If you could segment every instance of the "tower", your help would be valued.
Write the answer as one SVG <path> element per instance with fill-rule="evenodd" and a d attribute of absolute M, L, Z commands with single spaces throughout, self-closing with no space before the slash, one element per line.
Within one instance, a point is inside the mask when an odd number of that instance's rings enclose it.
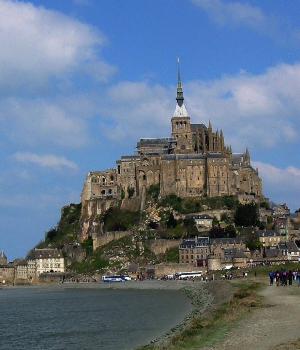
<path fill-rule="evenodd" d="M 181 154 L 192 153 L 193 151 L 192 133 L 191 130 L 190 118 L 184 103 L 183 89 L 182 85 L 180 72 L 179 59 L 178 60 L 178 70 L 177 87 L 176 106 L 174 114 L 171 120 L 172 126 L 172 137 L 177 140 L 175 151 L 175 153 Z"/>

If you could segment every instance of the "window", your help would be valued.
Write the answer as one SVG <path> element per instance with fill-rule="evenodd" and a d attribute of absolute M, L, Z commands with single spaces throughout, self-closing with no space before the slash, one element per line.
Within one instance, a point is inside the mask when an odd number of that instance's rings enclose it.
<path fill-rule="evenodd" d="M 103 195 L 105 195 L 106 192 L 104 191 L 106 190 L 102 190 L 101 193 Z"/>

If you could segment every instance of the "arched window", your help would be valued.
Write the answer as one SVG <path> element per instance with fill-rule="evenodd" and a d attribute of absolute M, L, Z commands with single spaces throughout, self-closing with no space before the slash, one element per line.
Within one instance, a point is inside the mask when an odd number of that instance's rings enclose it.
<path fill-rule="evenodd" d="M 110 194 L 112 194 L 112 189 L 109 189 L 108 192 Z"/>
<path fill-rule="evenodd" d="M 112 174 L 110 177 L 111 182 L 112 181 L 114 181 L 114 176 Z"/>
<path fill-rule="evenodd" d="M 101 193 L 103 195 L 105 195 L 106 192 L 104 191 L 106 190 L 102 190 Z"/>

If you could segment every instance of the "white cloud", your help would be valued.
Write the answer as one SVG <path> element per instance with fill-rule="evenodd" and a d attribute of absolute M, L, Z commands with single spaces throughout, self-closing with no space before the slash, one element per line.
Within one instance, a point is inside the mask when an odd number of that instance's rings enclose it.
<path fill-rule="evenodd" d="M 193 123 L 212 121 L 214 128 L 223 129 L 225 136 L 225 141 L 233 145 L 234 149 L 243 150 L 247 145 L 258 150 L 267 147 L 272 148 L 279 145 L 283 146 L 290 143 L 297 143 L 299 138 L 300 122 L 299 118 L 300 112 L 300 63 L 292 65 L 284 64 L 275 66 L 260 74 L 255 75 L 242 72 L 233 76 L 225 76 L 212 81 L 191 81 L 184 84 L 185 102 Z M 168 136 L 170 132 L 170 120 L 175 108 L 175 87 L 166 87 L 159 85 L 152 85 L 148 82 L 122 82 L 110 89 L 102 105 L 100 114 L 104 116 L 102 128 L 103 133 L 118 140 L 133 139 L 140 137 L 151 137 Z M 109 126 L 105 125 L 108 120 Z"/>
<path fill-rule="evenodd" d="M 212 18 L 214 20 L 220 24 L 243 25 L 254 28 L 263 27 L 267 19 L 261 9 L 255 6 L 248 4 L 244 2 L 233 1 L 211 0 L 192 0 L 192 2 L 203 10 L 207 12 Z"/>
<path fill-rule="evenodd" d="M 203 11 L 216 23 L 221 26 L 238 27 L 242 27 L 247 28 L 269 38 L 283 46 L 299 46 L 300 30 L 290 25 L 289 21 L 281 16 L 275 15 L 269 12 L 265 12 L 259 7 L 253 5 L 246 1 L 214 0 L 191 0 L 193 4 Z"/>
<path fill-rule="evenodd" d="M 282 203 L 287 201 L 291 205 L 294 210 L 300 207 L 300 185 L 299 187 L 300 179 L 300 169 L 293 166 L 291 166 L 284 168 L 280 168 L 270 164 L 256 161 L 252 164 L 259 169 L 259 172 L 263 179 L 265 191 L 265 193 L 271 197 L 271 199 Z"/>
<path fill-rule="evenodd" d="M 0 125 L 2 137 L 6 137 L 11 144 L 23 145 L 38 146 L 44 145 L 78 148 L 87 145 L 90 141 L 88 120 L 97 112 L 97 107 L 93 95 L 88 96 L 82 95 L 73 95 L 53 98 L 48 98 L 24 99 L 16 97 L 8 98 L 3 98 L 0 102 Z"/>
<path fill-rule="evenodd" d="M 77 170 L 78 168 L 77 164 L 65 158 L 65 157 L 53 155 L 52 154 L 40 155 L 34 153 L 26 152 L 18 152 L 13 155 L 14 159 L 19 162 L 33 164 L 43 167 L 49 168 L 57 170 L 64 169 Z"/>
<path fill-rule="evenodd" d="M 175 106 L 171 101 L 171 90 L 159 85 L 152 85 L 146 82 L 134 82 L 127 81 L 119 83 L 108 90 L 107 97 L 102 104 L 100 114 L 106 117 L 102 121 L 102 132 L 107 136 L 115 141 L 123 141 L 130 138 L 132 142 L 135 142 L 137 137 L 165 136 L 163 135 L 169 132 L 169 123 Z"/>
<path fill-rule="evenodd" d="M 73 73 L 80 70 L 81 72 L 86 69 L 87 73 L 92 69 L 94 74 L 97 66 L 97 79 L 105 80 L 114 72 L 114 68 L 99 58 L 99 52 L 105 44 L 106 39 L 102 33 L 90 26 L 55 11 L 35 6 L 29 3 L 6 0 L 0 0 L 0 40 L 1 44 L 0 57 L 0 85 L 6 89 L 22 86 L 30 87 L 43 84 L 51 78 L 60 79 L 62 75 Z"/>

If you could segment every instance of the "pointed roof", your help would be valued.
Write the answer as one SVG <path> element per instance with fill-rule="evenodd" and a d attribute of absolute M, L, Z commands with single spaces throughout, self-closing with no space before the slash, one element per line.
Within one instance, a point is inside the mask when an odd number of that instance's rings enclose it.
<path fill-rule="evenodd" d="M 179 57 L 178 60 L 178 66 L 177 89 L 177 93 L 176 100 L 177 102 L 173 117 L 188 117 L 188 113 L 186 108 L 184 104 L 183 89 L 181 79 L 179 61 Z"/>
<path fill-rule="evenodd" d="M 176 96 L 177 103 L 179 106 L 180 108 L 183 104 L 184 99 L 183 94 L 183 89 L 181 79 L 180 70 L 179 59 L 179 57 L 177 61 L 178 63 L 178 72 L 177 83 L 177 98 Z"/>

